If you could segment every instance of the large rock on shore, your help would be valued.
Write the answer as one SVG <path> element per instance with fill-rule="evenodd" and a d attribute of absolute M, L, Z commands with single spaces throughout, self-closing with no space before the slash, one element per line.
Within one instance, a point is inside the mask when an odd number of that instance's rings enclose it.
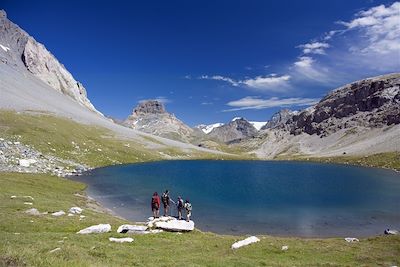
<path fill-rule="evenodd" d="M 179 220 L 173 217 L 163 217 L 165 216 L 158 218 L 150 220 L 146 225 L 150 228 L 157 228 L 162 229 L 168 231 L 178 232 L 187 231 L 193 231 L 194 229 L 194 222 L 190 220 L 189 222 L 188 222 L 184 220 Z"/>
<path fill-rule="evenodd" d="M 111 225 L 109 224 L 97 224 L 99 225 L 94 225 L 81 230 L 76 233 L 79 234 L 83 234 L 100 233 L 106 233 L 111 231 Z"/>

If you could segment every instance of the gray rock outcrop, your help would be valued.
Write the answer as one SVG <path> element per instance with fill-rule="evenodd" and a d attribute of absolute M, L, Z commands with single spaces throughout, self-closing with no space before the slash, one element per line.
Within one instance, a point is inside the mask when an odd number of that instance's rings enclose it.
<path fill-rule="evenodd" d="M 219 127 L 214 128 L 208 135 L 213 138 L 221 142 L 227 143 L 244 139 L 254 137 L 257 133 L 257 129 L 249 122 L 243 118 L 235 118 L 230 122 Z"/>
<path fill-rule="evenodd" d="M 188 126 L 178 119 L 172 114 L 167 112 L 164 106 L 160 101 L 154 100 L 148 100 L 140 103 L 138 105 L 133 111 L 132 115 L 131 115 L 124 121 L 124 125 L 134 129 L 155 135 L 177 140 L 186 142 L 190 142 L 193 133 L 193 129 Z"/>
<path fill-rule="evenodd" d="M 5 11 L 0 10 L 0 64 L 7 64 L 12 66 L 21 70 L 27 70 L 42 81 L 61 93 L 70 97 L 83 106 L 94 112 L 101 113 L 97 111 L 88 98 L 86 90 L 82 84 L 74 79 L 72 75 L 41 43 L 37 42 L 34 38 L 8 19 Z"/>
<path fill-rule="evenodd" d="M 351 128 L 357 126 L 370 127 L 375 128 L 400 123 L 400 74 L 391 74 L 362 80 L 346 85 L 335 90 L 330 93 L 314 106 L 303 111 L 289 119 L 287 123 L 291 134 L 297 135 L 303 132 L 311 135 L 314 134 L 325 136 L 335 132 L 341 129 Z"/>
<path fill-rule="evenodd" d="M 298 113 L 297 111 L 292 111 L 288 109 L 282 109 L 273 115 L 269 121 L 261 128 L 261 130 L 270 129 L 283 126 L 284 125 L 285 125 L 288 120 Z"/>

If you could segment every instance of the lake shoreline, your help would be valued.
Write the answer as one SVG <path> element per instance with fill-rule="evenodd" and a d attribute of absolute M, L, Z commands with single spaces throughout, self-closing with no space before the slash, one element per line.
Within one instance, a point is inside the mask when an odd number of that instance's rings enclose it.
<path fill-rule="evenodd" d="M 85 183 L 87 187 L 86 187 L 85 191 L 89 198 L 93 198 L 102 206 L 109 210 L 110 214 L 114 216 L 117 216 L 131 222 L 133 222 L 137 220 L 127 217 L 123 212 L 121 213 L 113 202 L 107 204 L 103 201 L 94 195 L 88 192 L 88 188 L 89 184 L 82 181 L 78 177 L 77 179 L 73 178 L 72 180 L 77 180 L 77 181 Z M 313 239 L 317 239 L 336 238 L 345 237 L 345 235 L 339 234 L 334 234 L 326 235 L 322 234 L 318 235 L 309 235 L 283 234 L 275 234 L 267 231 L 265 232 L 253 232 L 253 234 L 262 235 L 267 235 L 275 237 L 299 238 L 306 239 L 312 238 Z M 241 231 L 237 233 L 231 232 L 210 230 L 200 227 L 196 229 L 202 232 L 210 232 L 219 235 L 242 236 L 250 233 L 248 232 Z M 376 234 L 357 234 L 356 237 L 375 237 L 381 235 L 386 228 L 383 227 L 376 230 Z M 292 162 L 305 163 L 315 163 L 307 161 L 280 160 L 258 160 L 261 162 L 282 162 L 282 161 L 290 163 Z M 95 170 L 102 169 L 110 167 L 120 167 L 126 165 L 132 165 L 130 164 L 125 164 L 121 165 L 116 165 L 100 167 L 88 172 L 89 173 Z M 317 164 L 326 165 L 339 165 L 348 166 L 348 164 L 332 163 L 316 162 Z M 164 160 L 162 161 L 149 162 L 150 164 L 159 162 L 162 163 L 169 162 Z M 361 166 L 358 165 L 357 167 L 365 168 L 369 168 L 371 167 Z M 151 211 L 149 211 L 149 216 L 151 216 Z M 235 161 L 243 161 L 241 160 L 232 160 Z M 172 160 L 172 162 L 176 162 L 176 160 Z M 250 162 L 254 162 L 254 160 L 250 160 Z M 137 166 L 137 163 L 132 164 Z M 142 219 L 137 221 L 143 221 Z M 147 164 L 148 162 L 143 163 Z"/>

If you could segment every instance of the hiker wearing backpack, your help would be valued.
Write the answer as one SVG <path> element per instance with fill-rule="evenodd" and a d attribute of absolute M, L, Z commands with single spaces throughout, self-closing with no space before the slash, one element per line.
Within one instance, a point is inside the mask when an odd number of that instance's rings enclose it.
<path fill-rule="evenodd" d="M 153 214 L 154 219 L 159 217 L 160 199 L 157 192 L 154 192 L 153 197 L 152 195 L 151 206 Z"/>
<path fill-rule="evenodd" d="M 188 199 L 187 198 L 184 205 L 186 212 L 186 221 L 189 222 L 190 220 L 192 210 L 192 206 Z"/>
<path fill-rule="evenodd" d="M 184 207 L 183 199 L 179 196 L 177 202 L 178 218 L 180 221 L 182 218 L 182 211 Z"/>
<path fill-rule="evenodd" d="M 167 190 L 162 194 L 162 198 L 161 199 L 163 204 L 164 210 L 164 216 L 167 216 L 169 211 L 170 203 L 169 191 Z"/>

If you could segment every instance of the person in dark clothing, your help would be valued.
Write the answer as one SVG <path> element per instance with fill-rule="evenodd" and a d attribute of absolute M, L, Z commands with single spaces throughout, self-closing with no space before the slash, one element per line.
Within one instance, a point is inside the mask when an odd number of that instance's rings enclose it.
<path fill-rule="evenodd" d="M 181 220 L 182 218 L 182 211 L 184 207 L 184 203 L 182 198 L 179 195 L 177 203 L 178 216 L 178 219 Z"/>
<path fill-rule="evenodd" d="M 169 192 L 167 189 L 163 194 L 161 199 L 163 204 L 164 210 L 164 216 L 168 216 L 170 205 L 170 199 Z"/>
<path fill-rule="evenodd" d="M 156 218 L 160 217 L 159 216 L 160 201 L 160 197 L 159 197 L 157 192 L 154 192 L 153 196 L 152 197 L 151 204 L 151 208 L 153 213 L 153 217 Z"/>

